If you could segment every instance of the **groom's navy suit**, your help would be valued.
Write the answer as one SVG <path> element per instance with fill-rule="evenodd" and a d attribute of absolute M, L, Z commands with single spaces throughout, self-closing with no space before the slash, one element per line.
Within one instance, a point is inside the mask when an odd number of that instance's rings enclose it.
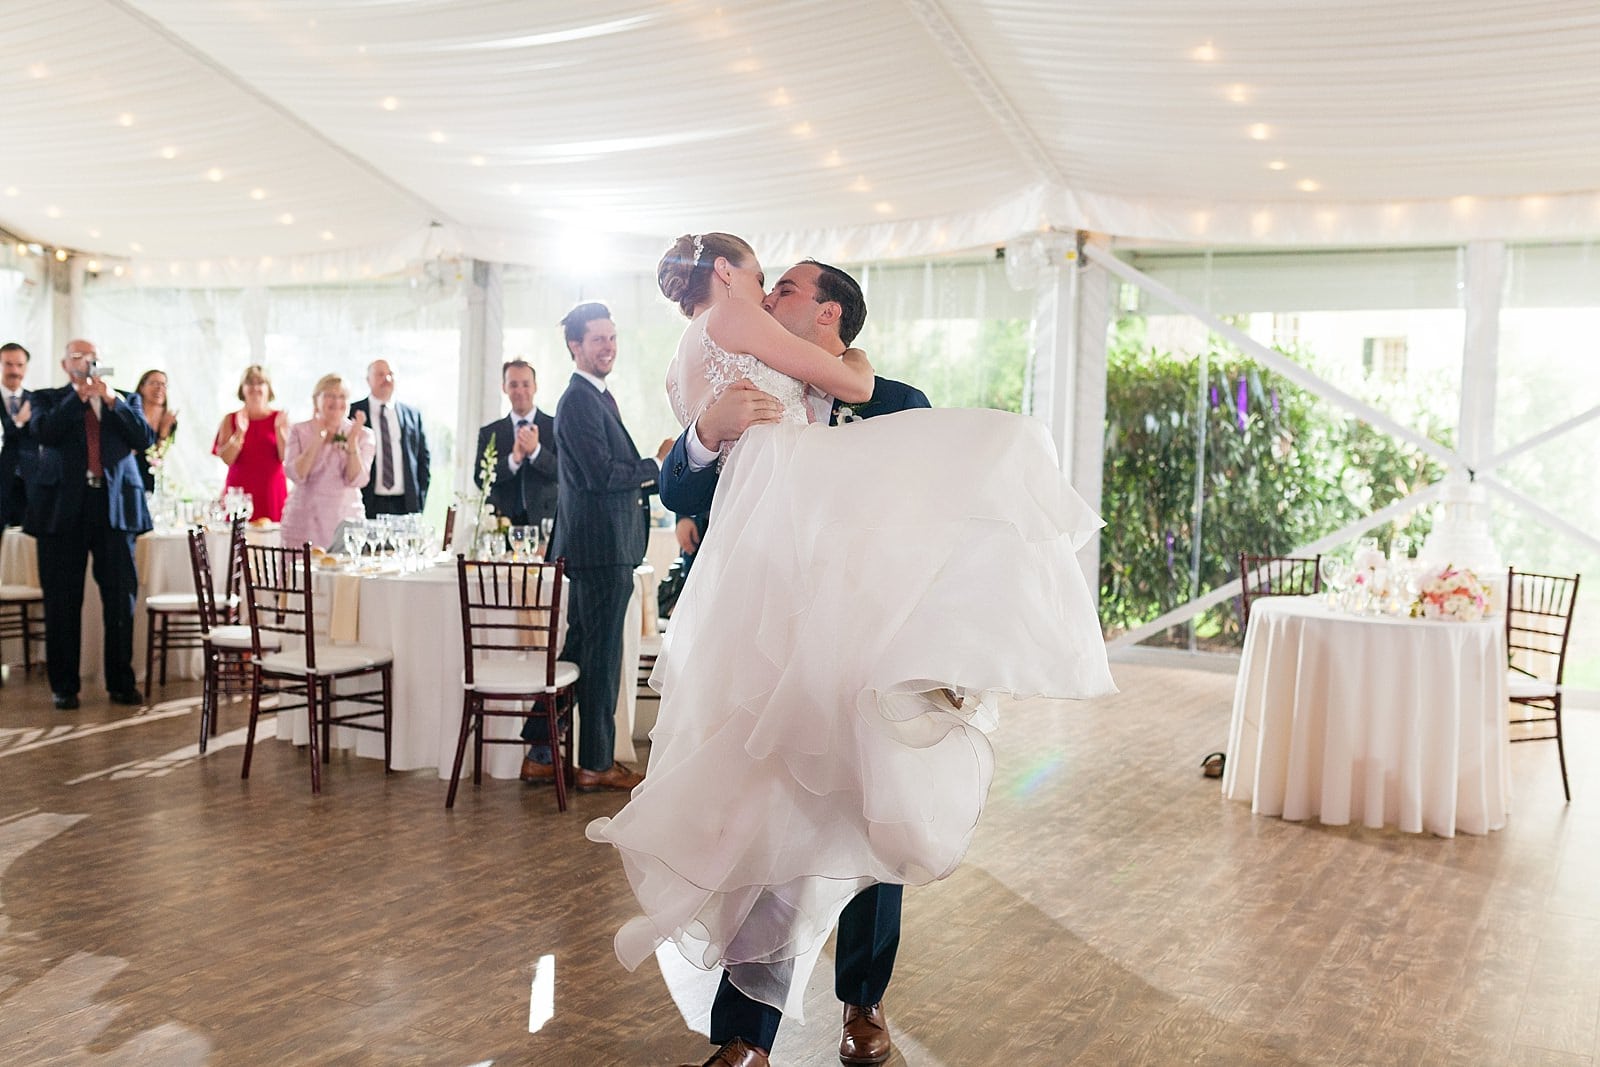
<path fill-rule="evenodd" d="M 891 976 L 899 941 L 903 885 L 879 883 L 857 894 L 842 911 L 838 924 L 835 967 L 836 995 L 841 1002 L 869 1008 L 882 1000 Z M 747 997 L 732 984 L 725 970 L 713 1004 L 709 1038 L 713 1044 L 724 1044 L 738 1037 L 767 1051 L 771 1049 L 781 1020 L 781 1010 Z M 709 511 L 717 482 L 717 465 L 691 470 L 686 442 L 693 425 L 677 439 L 662 468 L 659 491 L 663 506 L 679 514 L 703 514 Z M 854 417 L 864 418 L 932 405 L 921 391 L 904 383 L 878 377 L 871 398 L 866 404 L 850 406 Z M 835 400 L 830 425 L 838 424 L 842 404 Z"/>

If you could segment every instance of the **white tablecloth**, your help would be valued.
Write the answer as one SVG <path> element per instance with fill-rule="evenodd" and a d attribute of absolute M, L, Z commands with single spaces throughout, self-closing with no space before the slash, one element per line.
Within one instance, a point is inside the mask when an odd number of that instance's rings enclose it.
<path fill-rule="evenodd" d="M 138 598 L 135 611 L 134 670 L 143 675 L 147 636 L 145 598 L 151 595 L 171 593 L 193 593 L 194 587 L 186 531 L 147 532 L 136 540 L 135 555 L 138 579 Z M 87 571 L 81 626 L 80 676 L 86 685 L 100 679 L 103 662 L 103 639 L 102 610 L 98 586 L 92 578 L 92 558 Z M 9 530 L 0 555 L 0 582 L 39 585 L 36 540 L 18 530 Z M 199 651 L 170 653 L 167 678 L 200 678 L 201 666 Z M 228 534 L 223 530 L 207 533 L 207 546 L 215 578 L 227 566 Z M 157 699 L 160 694 L 146 693 L 148 698 Z"/>
<path fill-rule="evenodd" d="M 407 575 L 378 575 L 359 578 L 358 632 L 360 644 L 390 650 L 394 655 L 392 766 L 395 770 L 434 768 L 441 779 L 449 777 L 460 730 L 462 697 L 461 678 L 463 660 L 457 575 L 454 562 Z M 615 759 L 635 760 L 634 717 L 642 591 L 646 580 L 642 567 L 635 577 L 635 592 L 629 606 L 629 635 L 625 642 L 616 724 Z M 516 778 L 525 752 L 519 745 L 485 745 L 485 771 L 494 778 Z M 334 748 L 353 748 L 358 756 L 383 759 L 382 734 L 337 728 L 332 735 Z M 305 713 L 301 710 L 277 716 L 277 738 L 303 745 L 308 741 Z M 519 737 L 522 720 L 496 717 L 488 720 L 488 737 Z M 315 585 L 320 607 L 331 596 L 335 577 L 332 572 L 320 572 Z M 472 756 L 469 747 L 462 774 L 469 774 Z"/>
<path fill-rule="evenodd" d="M 1255 813 L 1341 826 L 1357 821 L 1374 828 L 1393 823 L 1403 831 L 1452 836 L 1457 830 L 1478 835 L 1504 826 L 1510 805 L 1504 622 L 1498 618 L 1475 623 L 1365 617 L 1335 612 L 1319 597 L 1273 597 L 1254 601 L 1236 688 L 1223 789 L 1228 798 L 1251 801 Z"/>

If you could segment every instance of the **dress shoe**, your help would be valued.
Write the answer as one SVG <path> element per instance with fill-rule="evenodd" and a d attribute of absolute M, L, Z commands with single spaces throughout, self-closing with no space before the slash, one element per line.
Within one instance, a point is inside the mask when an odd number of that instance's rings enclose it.
<path fill-rule="evenodd" d="M 128 706 L 141 706 L 144 702 L 143 694 L 137 689 L 110 691 L 108 695 L 109 701 L 113 704 Z"/>
<path fill-rule="evenodd" d="M 768 1053 L 749 1044 L 739 1037 L 721 1046 L 716 1054 L 698 1067 L 767 1067 L 769 1060 Z M 691 1064 L 682 1067 L 696 1067 Z"/>
<path fill-rule="evenodd" d="M 80 705 L 78 694 L 58 692 L 53 694 L 53 705 L 56 710 L 77 710 Z"/>
<path fill-rule="evenodd" d="M 853 1065 L 882 1063 L 890 1057 L 891 1042 L 881 1002 L 868 1007 L 845 1004 L 843 1012 L 843 1027 L 839 1050 L 841 1064 Z"/>
<path fill-rule="evenodd" d="M 633 771 L 620 762 L 615 762 L 604 771 L 594 771 L 584 768 L 578 769 L 576 777 L 576 786 L 579 791 L 618 790 L 631 790 L 643 781 L 644 776 Z"/>
<path fill-rule="evenodd" d="M 553 763 L 540 763 L 530 758 L 523 759 L 519 776 L 520 780 L 525 783 L 544 783 L 553 782 L 555 778 L 555 768 Z"/>

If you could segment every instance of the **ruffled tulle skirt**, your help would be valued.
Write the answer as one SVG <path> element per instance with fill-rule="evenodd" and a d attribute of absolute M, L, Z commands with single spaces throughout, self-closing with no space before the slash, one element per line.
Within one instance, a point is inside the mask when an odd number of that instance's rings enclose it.
<path fill-rule="evenodd" d="M 967 850 L 991 781 L 995 694 L 1089 697 L 1113 690 L 1095 609 L 1075 552 L 1102 523 L 1061 476 L 1050 439 L 1036 420 L 995 411 L 919 409 L 839 427 L 778 425 L 753 428 L 732 452 L 720 478 L 708 531 L 675 612 L 651 683 L 662 693 L 646 779 L 617 817 L 591 823 L 589 837 L 617 846 L 642 913 L 615 937 L 618 957 L 631 970 L 668 940 L 701 968 L 724 966 L 743 993 L 797 1015 L 811 964 L 849 898 L 874 882 L 923 884 L 951 874 Z"/>

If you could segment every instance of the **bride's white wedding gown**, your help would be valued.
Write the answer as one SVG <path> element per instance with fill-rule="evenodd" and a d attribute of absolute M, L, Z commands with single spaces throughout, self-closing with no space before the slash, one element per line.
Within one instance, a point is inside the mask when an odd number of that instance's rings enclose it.
<path fill-rule="evenodd" d="M 967 849 L 992 779 L 993 693 L 1085 698 L 1113 690 L 1094 604 L 1074 553 L 1102 523 L 1064 480 L 1044 426 L 1028 417 L 988 410 L 912 410 L 837 426 L 809 425 L 803 385 L 746 355 L 727 353 L 708 338 L 702 316 L 690 323 L 668 376 L 676 415 L 687 426 L 731 380 L 746 378 L 784 402 L 783 422 L 751 428 L 725 457 L 706 535 L 672 619 L 652 681 L 662 697 L 645 780 L 617 816 L 590 824 L 589 838 L 616 845 L 643 913 L 616 934 L 616 954 L 631 970 L 669 940 L 700 968 L 724 967 L 744 993 L 797 1016 L 811 965 L 846 902 L 873 882 L 922 884 L 950 875 Z M 940 692 L 945 687 L 969 694 L 959 710 Z"/>

